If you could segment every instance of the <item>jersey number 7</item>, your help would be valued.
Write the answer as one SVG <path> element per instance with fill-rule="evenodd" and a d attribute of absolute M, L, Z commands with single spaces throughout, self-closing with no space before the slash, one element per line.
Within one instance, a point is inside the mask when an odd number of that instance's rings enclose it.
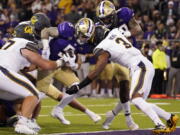
<path fill-rule="evenodd" d="M 16 42 L 12 40 L 8 40 L 6 44 L 2 46 L 4 47 L 0 48 L 3 50 L 6 50 L 7 49 L 15 43 Z"/>

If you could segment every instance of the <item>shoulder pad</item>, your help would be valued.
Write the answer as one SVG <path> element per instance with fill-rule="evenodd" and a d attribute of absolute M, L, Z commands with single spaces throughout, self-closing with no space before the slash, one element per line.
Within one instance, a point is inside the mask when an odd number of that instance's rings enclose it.
<path fill-rule="evenodd" d="M 34 52 L 38 52 L 40 50 L 40 46 L 36 43 L 32 42 L 29 42 L 27 43 L 25 48 L 30 50 Z"/>

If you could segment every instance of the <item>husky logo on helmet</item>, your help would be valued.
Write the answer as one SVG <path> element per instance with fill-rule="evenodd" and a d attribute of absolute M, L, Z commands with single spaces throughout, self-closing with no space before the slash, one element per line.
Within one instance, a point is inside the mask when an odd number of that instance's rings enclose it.
<path fill-rule="evenodd" d="M 95 27 L 94 24 L 94 23 L 91 19 L 87 18 L 83 18 L 79 20 L 75 27 L 77 33 L 79 33 L 79 32 L 88 37 L 91 37 L 94 32 Z"/>
<path fill-rule="evenodd" d="M 32 27 L 28 26 L 27 25 L 24 29 L 24 33 L 27 33 L 32 34 L 33 32 Z"/>
<path fill-rule="evenodd" d="M 107 0 L 103 1 L 97 6 L 96 11 L 96 16 L 100 18 L 102 18 L 106 17 L 115 13 L 115 8 L 114 4 Z"/>
<path fill-rule="evenodd" d="M 91 19 L 87 18 L 83 18 L 79 20 L 75 26 L 76 35 L 78 43 L 80 44 L 84 44 L 85 43 L 89 40 L 90 40 L 90 39 L 94 33 L 95 29 L 95 27 L 94 23 Z"/>
<path fill-rule="evenodd" d="M 33 16 L 30 21 L 31 21 L 31 24 L 33 25 L 39 20 L 35 17 L 37 16 Z"/>

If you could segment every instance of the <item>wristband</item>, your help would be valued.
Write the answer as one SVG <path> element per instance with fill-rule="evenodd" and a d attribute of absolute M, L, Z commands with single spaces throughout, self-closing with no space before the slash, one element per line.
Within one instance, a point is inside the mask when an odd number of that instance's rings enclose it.
<path fill-rule="evenodd" d="M 43 50 L 48 50 L 49 48 L 49 43 L 48 39 L 43 39 L 41 40 L 43 45 Z"/>
<path fill-rule="evenodd" d="M 87 77 L 80 83 L 79 83 L 78 87 L 79 85 L 79 89 L 80 89 L 86 86 L 92 82 L 92 80 L 88 77 Z"/>
<path fill-rule="evenodd" d="M 61 67 L 63 65 L 63 61 L 59 59 L 60 60 L 56 60 L 57 67 Z"/>

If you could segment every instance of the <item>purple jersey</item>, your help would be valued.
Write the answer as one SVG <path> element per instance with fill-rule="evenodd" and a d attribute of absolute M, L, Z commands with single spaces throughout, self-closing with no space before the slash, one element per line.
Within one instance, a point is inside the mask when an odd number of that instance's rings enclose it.
<path fill-rule="evenodd" d="M 4 41 L 0 39 L 0 49 L 5 43 L 5 41 Z"/>
<path fill-rule="evenodd" d="M 58 55 L 60 52 L 65 53 L 70 51 L 74 53 L 75 54 L 79 53 L 77 52 L 77 48 L 78 44 L 77 44 L 76 40 L 72 39 L 74 40 L 69 40 L 61 38 L 55 38 L 51 40 L 49 44 L 50 46 L 50 60 L 56 60 L 60 58 Z"/>

